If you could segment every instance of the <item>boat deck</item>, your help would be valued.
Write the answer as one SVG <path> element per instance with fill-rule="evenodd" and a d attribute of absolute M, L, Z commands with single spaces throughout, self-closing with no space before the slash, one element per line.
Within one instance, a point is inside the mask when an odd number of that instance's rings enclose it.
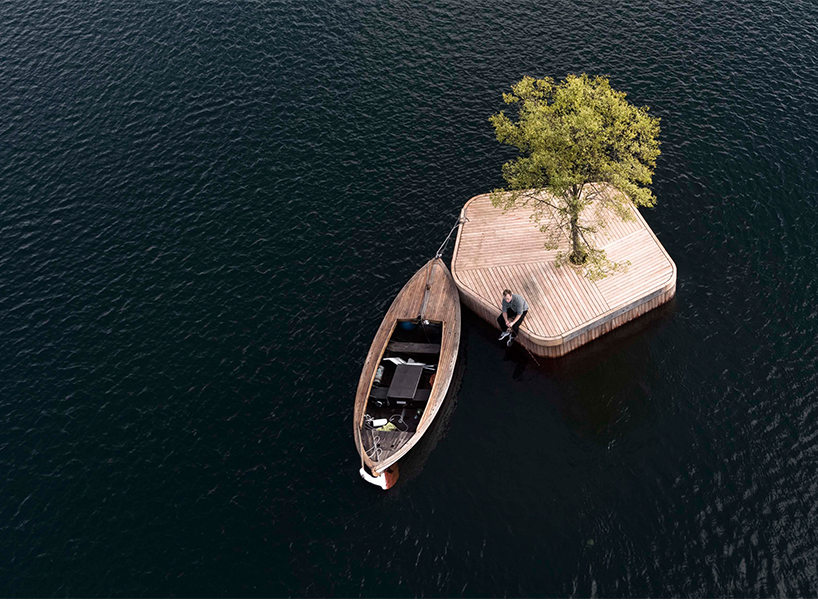
<path fill-rule="evenodd" d="M 403 431 L 379 431 L 365 427 L 361 431 L 362 444 L 367 455 L 373 462 L 380 462 L 385 461 L 402 448 L 410 438 L 415 435 L 415 430 Z M 401 427 L 406 426 L 401 423 Z"/>
<path fill-rule="evenodd" d="M 452 261 L 451 271 L 464 303 L 494 326 L 501 309 L 501 292 L 505 287 L 523 295 L 531 307 L 517 340 L 539 356 L 560 356 L 667 301 L 676 293 L 676 266 L 638 211 L 634 208 L 634 221 L 624 221 L 612 213 L 607 215 L 609 226 L 592 235 L 588 241 L 605 250 L 610 261 L 631 262 L 626 272 L 614 274 L 594 283 L 569 266 L 557 267 L 555 263 L 557 252 L 569 249 L 568 237 L 563 236 L 556 251 L 544 249 L 545 236 L 531 219 L 531 209 L 519 208 L 506 212 L 491 205 L 488 193 L 470 199 L 460 214 L 468 220 L 461 224 Z M 602 193 L 614 193 L 610 188 Z"/>

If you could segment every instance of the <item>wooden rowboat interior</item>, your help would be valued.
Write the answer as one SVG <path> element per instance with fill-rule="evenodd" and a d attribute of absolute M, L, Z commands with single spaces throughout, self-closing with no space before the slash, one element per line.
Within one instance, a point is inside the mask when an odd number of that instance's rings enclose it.
<path fill-rule="evenodd" d="M 356 445 L 364 467 L 375 476 L 397 463 L 419 440 L 435 419 L 451 382 L 460 342 L 460 305 L 458 292 L 450 273 L 441 259 L 437 256 L 415 273 L 396 297 L 384 318 L 374 338 L 360 376 L 355 405 L 353 427 Z"/>
<path fill-rule="evenodd" d="M 361 436 L 365 452 L 373 463 L 384 462 L 401 449 L 416 433 L 430 397 L 439 362 L 443 329 L 442 322 L 418 323 L 405 320 L 397 323 L 380 364 L 383 368 L 382 378 L 370 390 Z M 397 391 L 393 384 L 400 384 L 395 375 L 403 375 L 408 369 L 406 385 L 401 387 L 406 392 L 400 395 L 401 385 Z M 381 422 L 384 418 L 396 428 L 392 431 L 385 431 L 383 426 L 376 428 L 371 424 Z M 401 397 L 388 397 L 390 390 Z M 417 376 L 417 386 L 413 385 Z"/>

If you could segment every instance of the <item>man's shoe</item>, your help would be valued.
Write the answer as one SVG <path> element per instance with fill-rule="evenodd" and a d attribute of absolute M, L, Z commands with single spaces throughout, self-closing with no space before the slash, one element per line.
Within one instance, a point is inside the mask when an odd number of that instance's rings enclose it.
<path fill-rule="evenodd" d="M 514 341 L 515 337 L 514 335 L 510 335 L 508 340 L 506 344 L 508 348 L 509 347 L 512 346 L 512 345 Z"/>
<path fill-rule="evenodd" d="M 500 341 L 504 340 L 506 337 L 510 336 L 511 332 L 507 330 L 503 332 L 502 332 L 498 339 Z"/>

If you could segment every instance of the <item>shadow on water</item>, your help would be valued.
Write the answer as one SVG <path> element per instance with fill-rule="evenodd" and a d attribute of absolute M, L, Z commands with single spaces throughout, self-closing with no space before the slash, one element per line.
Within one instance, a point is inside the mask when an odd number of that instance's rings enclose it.
<path fill-rule="evenodd" d="M 606 445 L 619 436 L 649 419 L 653 409 L 651 396 L 653 383 L 664 360 L 653 355 L 651 342 L 678 311 L 675 299 L 573 351 L 562 357 L 550 358 L 535 356 L 518 343 L 508 349 L 498 340 L 496 330 L 469 310 L 464 310 L 464 329 L 471 329 L 477 337 L 497 348 L 488 355 L 512 365 L 511 378 L 518 397 L 527 395 L 555 406 L 564 422 L 573 434 L 598 444 Z M 491 365 L 487 363 L 485 369 L 492 369 Z"/>
<path fill-rule="evenodd" d="M 420 475 L 432 452 L 440 441 L 446 436 L 458 401 L 458 395 L 463 379 L 466 362 L 466 349 L 464 328 L 461 328 L 461 342 L 450 385 L 439 412 L 432 424 L 417 444 L 400 463 L 400 476 L 397 483 L 389 492 L 393 493 L 401 489 Z"/>

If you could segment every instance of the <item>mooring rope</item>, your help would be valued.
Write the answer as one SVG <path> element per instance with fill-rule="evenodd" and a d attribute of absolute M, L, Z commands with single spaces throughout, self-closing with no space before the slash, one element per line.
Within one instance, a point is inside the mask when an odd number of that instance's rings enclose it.
<path fill-rule="evenodd" d="M 465 217 L 459 217 L 457 221 L 450 231 L 443 243 L 438 250 L 434 258 L 440 258 L 444 249 L 451 237 L 454 232 L 460 225 L 469 220 Z M 523 347 L 528 353 L 538 367 L 541 365 L 537 360 L 532 351 L 523 345 Z M 425 308 L 425 301 L 424 306 Z"/>
<path fill-rule="evenodd" d="M 438 250 L 434 258 L 440 258 L 444 249 L 451 237 L 454 232 L 459 226 L 462 223 L 468 220 L 464 216 L 463 218 L 459 218 L 447 236 L 443 243 Z"/>
<path fill-rule="evenodd" d="M 377 462 L 383 453 L 383 450 L 379 447 L 380 437 L 373 434 L 373 447 L 368 449 L 363 445 L 363 439 L 361 445 L 367 457 Z M 469 220 L 464 217 L 459 217 L 435 255 L 435 258 L 441 258 L 444 250 L 456 229 L 463 223 Z M 428 295 L 431 284 L 431 278 L 434 272 L 430 272 L 427 279 L 426 291 L 423 304 L 418 318 L 422 325 L 423 313 L 428 299 Z M 398 417 L 398 421 L 407 428 L 402 430 L 398 427 L 399 432 L 408 430 L 408 426 L 400 415 L 393 415 L 388 419 L 391 424 L 394 417 Z M 371 415 L 365 415 L 363 426 L 369 429 L 374 429 L 371 423 L 372 419 Z M 364 470 L 364 456 L 361 454 L 361 466 Z"/>

